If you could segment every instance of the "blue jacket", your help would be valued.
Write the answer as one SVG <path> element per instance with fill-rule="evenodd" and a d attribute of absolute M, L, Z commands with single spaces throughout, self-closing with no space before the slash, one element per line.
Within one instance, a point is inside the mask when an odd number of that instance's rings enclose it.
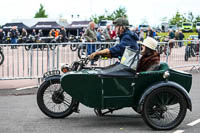
<path fill-rule="evenodd" d="M 138 44 L 137 43 L 137 42 L 139 39 L 136 33 L 131 32 L 130 30 L 126 30 L 120 37 L 120 43 L 114 46 L 109 49 L 112 57 L 122 57 L 126 46 L 128 46 L 133 49 L 136 50 L 140 49 L 139 48 Z"/>

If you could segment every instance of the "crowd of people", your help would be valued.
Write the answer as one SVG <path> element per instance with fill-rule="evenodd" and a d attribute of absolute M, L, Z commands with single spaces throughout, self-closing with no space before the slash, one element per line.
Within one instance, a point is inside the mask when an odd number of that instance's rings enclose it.
<path fill-rule="evenodd" d="M 39 29 L 37 32 L 36 29 L 33 29 L 32 32 L 28 33 L 26 29 L 24 28 L 22 28 L 21 33 L 16 26 L 13 26 L 9 31 L 5 31 L 2 29 L 0 29 L 0 41 L 1 45 L 3 43 L 9 44 L 7 43 L 15 44 L 24 42 L 22 43 L 24 43 L 28 41 L 30 41 L 30 37 L 33 38 L 33 37 L 35 38 L 39 38 L 44 37 L 44 33 L 43 33 L 42 29 Z M 56 29 L 56 30 L 54 29 L 50 30 L 49 35 L 49 37 L 56 38 L 60 37 L 61 40 L 59 41 L 64 42 L 66 41 L 66 31 L 64 27 L 61 27 L 61 29 Z"/>

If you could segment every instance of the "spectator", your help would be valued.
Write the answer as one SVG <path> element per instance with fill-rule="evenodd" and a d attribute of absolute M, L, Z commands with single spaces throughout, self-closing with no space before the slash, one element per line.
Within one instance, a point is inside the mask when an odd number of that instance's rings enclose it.
<path fill-rule="evenodd" d="M 4 43 L 3 42 L 3 38 L 4 40 L 5 35 L 4 31 L 1 29 L 0 30 L 0 44 Z"/>
<path fill-rule="evenodd" d="M 36 31 L 37 30 L 33 29 L 31 35 L 35 37 L 36 35 Z"/>
<path fill-rule="evenodd" d="M 65 26 L 62 26 L 60 31 L 61 41 L 61 42 L 65 42 L 66 40 L 66 31 L 64 27 Z"/>
<path fill-rule="evenodd" d="M 99 28 L 97 30 L 97 41 L 101 42 L 102 40 L 102 30 L 103 29 Z"/>
<path fill-rule="evenodd" d="M 148 26 L 148 28 L 147 32 L 146 37 L 152 37 L 153 39 L 153 31 L 150 26 L 149 28 Z"/>
<path fill-rule="evenodd" d="M 10 34 L 11 38 L 11 42 L 12 44 L 16 44 L 17 42 L 18 33 L 17 32 L 17 27 L 15 26 L 13 26 L 10 32 L 12 32 Z M 11 48 L 12 49 L 16 48 L 16 45 L 12 45 Z"/>
<path fill-rule="evenodd" d="M 58 29 L 56 29 L 55 34 L 55 38 L 57 38 L 59 36 L 60 30 Z"/>
<path fill-rule="evenodd" d="M 55 37 L 55 29 L 51 29 L 49 33 L 50 38 L 51 37 Z"/>
<path fill-rule="evenodd" d="M 88 28 L 86 29 L 84 34 L 83 35 L 87 42 L 96 42 L 97 40 L 95 28 L 95 23 L 94 22 L 90 22 Z M 95 45 L 93 44 L 88 44 L 87 49 L 87 54 L 89 55 L 94 52 L 95 52 Z M 92 62 L 91 60 L 91 65 L 95 65 L 93 60 Z"/>
<path fill-rule="evenodd" d="M 183 42 L 182 41 L 184 38 L 185 37 L 181 30 L 179 32 L 179 40 L 181 40 L 181 42 L 179 42 L 179 47 L 182 47 L 183 46 Z"/>
<path fill-rule="evenodd" d="M 138 35 L 138 38 L 140 36 L 140 32 L 138 27 L 136 27 L 134 32 Z"/>
<path fill-rule="evenodd" d="M 38 36 L 39 37 L 43 37 L 44 36 L 43 33 L 42 29 L 39 29 Z"/>
<path fill-rule="evenodd" d="M 169 30 L 169 35 L 168 33 L 169 39 L 174 39 L 175 38 L 175 34 L 174 34 L 173 30 Z"/>
<path fill-rule="evenodd" d="M 139 40 L 143 42 L 144 38 L 144 32 L 141 28 L 139 36 Z"/>
<path fill-rule="evenodd" d="M 198 38 L 200 41 L 200 28 L 198 31 Z"/>
<path fill-rule="evenodd" d="M 21 33 L 22 38 L 25 37 L 27 37 L 28 33 L 27 33 L 26 29 L 22 28 L 22 35 Z"/>
<path fill-rule="evenodd" d="M 103 34 L 105 38 L 106 41 L 110 41 L 111 39 L 110 35 L 111 33 L 110 29 L 111 25 L 110 27 L 109 23 L 103 31 Z"/>
<path fill-rule="evenodd" d="M 110 38 L 111 36 L 111 40 L 116 39 L 117 36 L 115 30 L 112 30 L 111 33 Z"/>

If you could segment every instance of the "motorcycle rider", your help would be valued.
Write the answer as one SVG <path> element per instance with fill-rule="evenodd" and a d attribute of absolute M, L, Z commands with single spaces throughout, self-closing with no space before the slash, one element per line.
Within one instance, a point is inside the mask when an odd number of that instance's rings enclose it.
<path fill-rule="evenodd" d="M 106 56 L 112 58 L 110 57 L 118 58 L 122 59 L 121 58 L 124 52 L 126 46 L 131 46 L 129 47 L 135 50 L 138 50 L 139 48 L 137 42 L 139 39 L 137 35 L 129 30 L 129 23 L 127 19 L 123 17 L 121 17 L 114 20 L 113 25 L 114 23 L 116 33 L 119 37 L 120 39 L 120 43 L 108 49 L 109 48 L 99 51 L 97 51 L 91 54 L 89 57 L 91 60 L 94 59 L 95 56 L 100 55 Z"/>

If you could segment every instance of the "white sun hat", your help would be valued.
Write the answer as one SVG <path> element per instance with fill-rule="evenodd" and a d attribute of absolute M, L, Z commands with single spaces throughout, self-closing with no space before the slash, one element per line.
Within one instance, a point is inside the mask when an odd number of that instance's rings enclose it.
<path fill-rule="evenodd" d="M 143 45 L 153 50 L 157 50 L 156 49 L 158 43 L 155 39 L 151 37 L 147 37 L 143 42 L 142 45 Z"/>

